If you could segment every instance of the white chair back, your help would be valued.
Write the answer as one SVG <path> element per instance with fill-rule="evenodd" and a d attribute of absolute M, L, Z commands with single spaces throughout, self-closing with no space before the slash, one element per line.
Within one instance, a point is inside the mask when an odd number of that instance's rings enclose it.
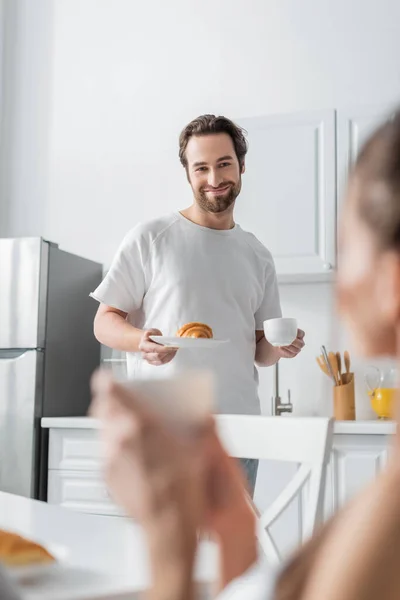
<path fill-rule="evenodd" d="M 326 418 L 269 417 L 242 415 L 218 415 L 216 419 L 219 436 L 227 451 L 232 457 L 291 462 L 299 465 L 295 475 L 271 505 L 261 515 L 251 501 L 251 503 L 259 518 L 258 529 L 259 541 L 269 561 L 275 563 L 281 562 L 281 555 L 269 529 L 297 495 L 303 494 L 305 503 L 304 522 L 302 533 L 303 541 L 309 537 L 323 520 L 323 511 L 326 471 L 332 445 L 333 433 L 333 420 Z"/>

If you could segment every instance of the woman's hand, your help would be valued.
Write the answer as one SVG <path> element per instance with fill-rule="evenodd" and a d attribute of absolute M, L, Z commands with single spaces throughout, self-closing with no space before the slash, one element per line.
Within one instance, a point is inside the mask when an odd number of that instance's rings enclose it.
<path fill-rule="evenodd" d="M 246 571 L 257 558 L 255 527 L 256 518 L 245 495 L 246 483 L 239 464 L 227 455 L 216 433 L 212 419 L 188 437 L 170 431 L 165 423 L 138 400 L 133 391 L 114 382 L 107 373 L 98 372 L 92 379 L 93 398 L 91 413 L 102 422 L 101 435 L 105 450 L 105 462 L 106 478 L 115 501 L 126 509 L 127 514 L 139 521 L 145 529 L 149 546 L 155 585 L 153 598 L 174 597 L 162 594 L 173 591 L 176 598 L 189 597 L 198 530 L 207 530 L 215 536 L 221 548 L 221 583 L 222 587 Z"/>
<path fill-rule="evenodd" d="M 151 598 L 158 600 L 168 598 L 187 600 L 192 597 L 192 571 L 197 542 L 197 533 L 205 517 L 207 484 L 208 448 L 213 429 L 212 421 L 189 436 L 174 434 L 135 397 L 135 393 L 127 388 L 114 382 L 107 374 L 100 372 L 93 377 L 92 384 L 93 399 L 91 413 L 102 423 L 101 436 L 105 450 L 106 479 L 116 502 L 125 508 L 130 516 L 139 520 L 145 530 L 149 546 L 154 582 Z"/>
<path fill-rule="evenodd" d="M 224 588 L 231 581 L 244 573 L 257 559 L 256 523 L 257 517 L 251 505 L 251 500 L 246 491 L 247 486 L 243 472 L 237 461 L 228 456 L 215 433 L 210 439 L 210 458 L 208 470 L 208 485 L 207 502 L 204 525 L 204 529 L 210 531 L 216 538 L 220 547 L 221 562 L 220 587 Z"/>

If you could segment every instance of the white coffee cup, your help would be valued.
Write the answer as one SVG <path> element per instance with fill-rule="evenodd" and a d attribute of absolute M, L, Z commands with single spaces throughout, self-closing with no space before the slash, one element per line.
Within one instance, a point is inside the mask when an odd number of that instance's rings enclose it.
<path fill-rule="evenodd" d="M 272 346 L 279 347 L 291 345 L 297 336 L 297 320 L 293 318 L 276 318 L 274 319 L 266 320 L 264 323 L 264 333 L 267 340 Z"/>
<path fill-rule="evenodd" d="M 204 423 L 211 413 L 215 412 L 215 385 L 213 373 L 206 370 L 188 370 L 187 372 L 171 377 L 162 377 L 154 379 L 138 379 L 125 381 L 124 385 L 134 392 L 136 401 L 142 403 L 152 412 L 158 415 L 163 421 L 174 429 L 186 429 Z"/>

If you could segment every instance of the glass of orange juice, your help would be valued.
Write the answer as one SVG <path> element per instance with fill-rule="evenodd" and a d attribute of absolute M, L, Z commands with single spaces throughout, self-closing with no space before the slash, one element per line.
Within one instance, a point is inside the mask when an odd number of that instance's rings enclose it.
<path fill-rule="evenodd" d="M 377 415 L 379 419 L 391 419 L 394 417 L 395 407 L 395 403 L 397 392 L 397 374 L 396 369 L 391 369 L 382 371 L 376 367 L 369 367 L 365 377 L 368 388 L 368 393 L 371 399 L 371 405 L 374 411 Z"/>

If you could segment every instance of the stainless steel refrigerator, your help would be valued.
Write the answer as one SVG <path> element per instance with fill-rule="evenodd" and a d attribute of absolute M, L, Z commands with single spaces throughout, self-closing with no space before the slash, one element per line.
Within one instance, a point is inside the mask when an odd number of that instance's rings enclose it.
<path fill-rule="evenodd" d="M 93 334 L 93 321 L 97 305 L 88 295 L 102 280 L 102 265 L 60 250 L 57 245 L 38 238 L 0 239 L 0 490 L 26 496 L 45 500 L 47 496 L 47 431 L 40 428 L 41 417 L 79 416 L 86 415 L 90 400 L 90 376 L 100 362 L 100 347 Z"/>

